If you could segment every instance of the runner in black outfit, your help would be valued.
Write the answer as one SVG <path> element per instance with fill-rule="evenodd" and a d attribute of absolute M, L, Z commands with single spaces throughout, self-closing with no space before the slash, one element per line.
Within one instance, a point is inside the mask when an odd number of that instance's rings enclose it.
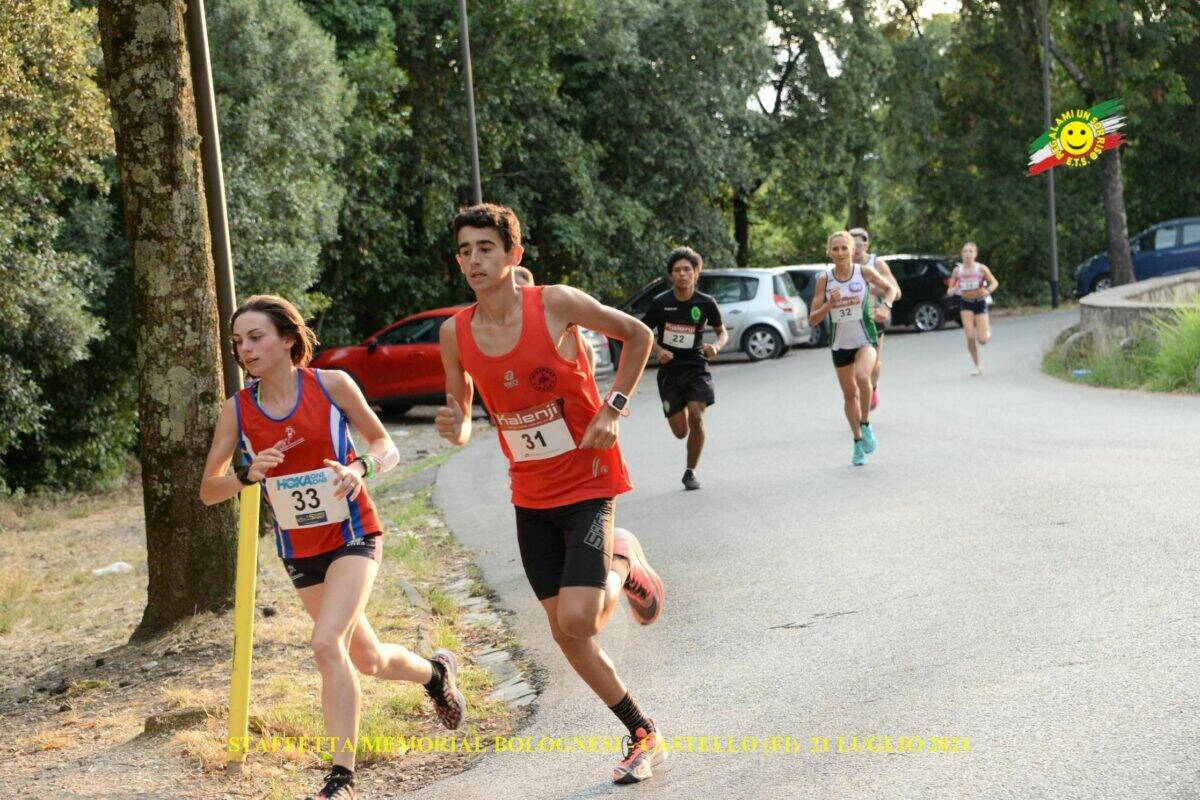
<path fill-rule="evenodd" d="M 707 364 L 727 344 L 728 338 L 715 298 L 695 290 L 703 264 L 701 256 L 691 248 L 679 247 L 667 257 L 667 270 L 674 288 L 655 297 L 642 320 L 656 334 L 655 352 L 659 361 L 658 386 L 664 412 L 674 435 L 680 439 L 687 438 L 687 465 L 682 481 L 687 490 L 699 489 L 700 485 L 694 474 L 705 442 L 704 413 L 715 401 L 712 379 Z M 702 339 L 706 324 L 718 335 L 715 343 L 705 345 Z"/>

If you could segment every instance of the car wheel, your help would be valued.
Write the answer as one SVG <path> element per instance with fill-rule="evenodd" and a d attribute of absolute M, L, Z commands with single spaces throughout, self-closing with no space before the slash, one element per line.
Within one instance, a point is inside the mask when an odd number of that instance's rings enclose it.
<path fill-rule="evenodd" d="M 810 328 L 810 337 L 807 343 L 807 346 L 816 348 L 828 346 L 829 342 L 829 333 L 827 320 L 824 320 L 817 325 Z"/>
<path fill-rule="evenodd" d="M 928 332 L 940 329 L 945 323 L 945 312 L 939 304 L 929 301 L 922 301 L 913 310 L 913 324 L 919 332 Z"/>
<path fill-rule="evenodd" d="M 1109 273 L 1102 273 L 1093 280 L 1090 287 L 1090 292 L 1095 293 L 1095 292 L 1104 291 L 1111 287 L 1111 279 Z"/>
<path fill-rule="evenodd" d="M 742 348 L 747 354 L 751 362 L 756 362 L 767 359 L 776 358 L 785 347 L 782 336 L 771 327 L 764 325 L 751 327 L 743 337 Z"/>

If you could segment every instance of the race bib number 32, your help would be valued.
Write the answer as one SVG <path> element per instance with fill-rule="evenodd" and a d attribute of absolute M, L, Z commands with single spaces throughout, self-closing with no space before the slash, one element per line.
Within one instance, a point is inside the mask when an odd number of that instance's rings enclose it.
<path fill-rule="evenodd" d="M 664 324 L 663 345 L 679 349 L 691 349 L 694 345 L 696 327 L 689 325 L 678 324 L 669 322 Z"/>
<path fill-rule="evenodd" d="M 837 323 L 842 323 L 862 319 L 862 311 L 861 298 L 856 298 L 849 304 L 836 307 L 832 310 L 833 321 Z"/>
<path fill-rule="evenodd" d="M 269 477 L 266 482 L 268 496 L 279 526 L 284 529 L 295 529 L 340 522 L 349 518 L 349 505 L 345 497 L 339 500 L 334 498 L 335 472 L 328 467 L 307 472 L 288 475 Z"/>
<path fill-rule="evenodd" d="M 538 460 L 554 457 L 575 449 L 576 445 L 564 419 L 561 407 L 557 401 L 551 401 L 544 404 L 515 412 L 496 412 L 495 417 L 497 425 L 515 462 Z"/>

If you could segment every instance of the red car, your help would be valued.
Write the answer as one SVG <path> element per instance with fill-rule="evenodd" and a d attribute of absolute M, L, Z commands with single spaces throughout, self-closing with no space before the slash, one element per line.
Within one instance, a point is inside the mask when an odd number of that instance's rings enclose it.
<path fill-rule="evenodd" d="M 405 317 L 372 335 L 359 344 L 327 349 L 318 354 L 311 364 L 314 368 L 343 370 L 351 375 L 361 388 L 369 403 L 402 414 L 418 404 L 445 404 L 445 376 L 439 349 L 439 330 L 442 323 L 464 307 L 454 306 L 425 311 Z"/>

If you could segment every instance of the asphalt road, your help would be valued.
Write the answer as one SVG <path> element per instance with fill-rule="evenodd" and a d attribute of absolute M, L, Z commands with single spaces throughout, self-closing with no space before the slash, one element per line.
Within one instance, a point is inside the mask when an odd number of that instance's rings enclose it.
<path fill-rule="evenodd" d="M 712 752 L 712 738 L 670 755 L 668 768 L 645 785 L 618 788 L 609 782 L 616 755 L 580 752 L 488 755 L 475 768 L 415 794 L 421 798 L 584 798 L 624 794 L 644 798 L 1193 798 L 1200 795 L 1196 511 L 1200 501 L 1195 451 L 1200 399 L 1071 386 L 1038 372 L 1040 353 L 1074 313 L 996 320 L 983 377 L 972 377 L 961 330 L 888 336 L 880 407 L 873 417 L 880 447 L 863 469 L 850 466 L 851 444 L 828 351 L 799 349 L 777 362 L 719 364 L 698 493 L 682 492 L 683 445 L 672 438 L 660 414 L 652 372 L 642 384 L 620 439 L 637 488 L 618 502 L 618 524 L 636 531 L 668 587 L 666 610 L 657 625 L 639 629 L 621 608 L 600 639 L 633 692 L 667 737 L 713 737 L 744 752 Z M 546 671 L 546 686 L 524 735 L 537 747 L 542 737 L 615 736 L 623 729 L 561 659 L 520 567 L 503 461 L 493 434 L 487 430 L 441 469 L 436 496 L 456 537 L 477 552 L 487 581 L 515 615 L 516 635 Z"/>

